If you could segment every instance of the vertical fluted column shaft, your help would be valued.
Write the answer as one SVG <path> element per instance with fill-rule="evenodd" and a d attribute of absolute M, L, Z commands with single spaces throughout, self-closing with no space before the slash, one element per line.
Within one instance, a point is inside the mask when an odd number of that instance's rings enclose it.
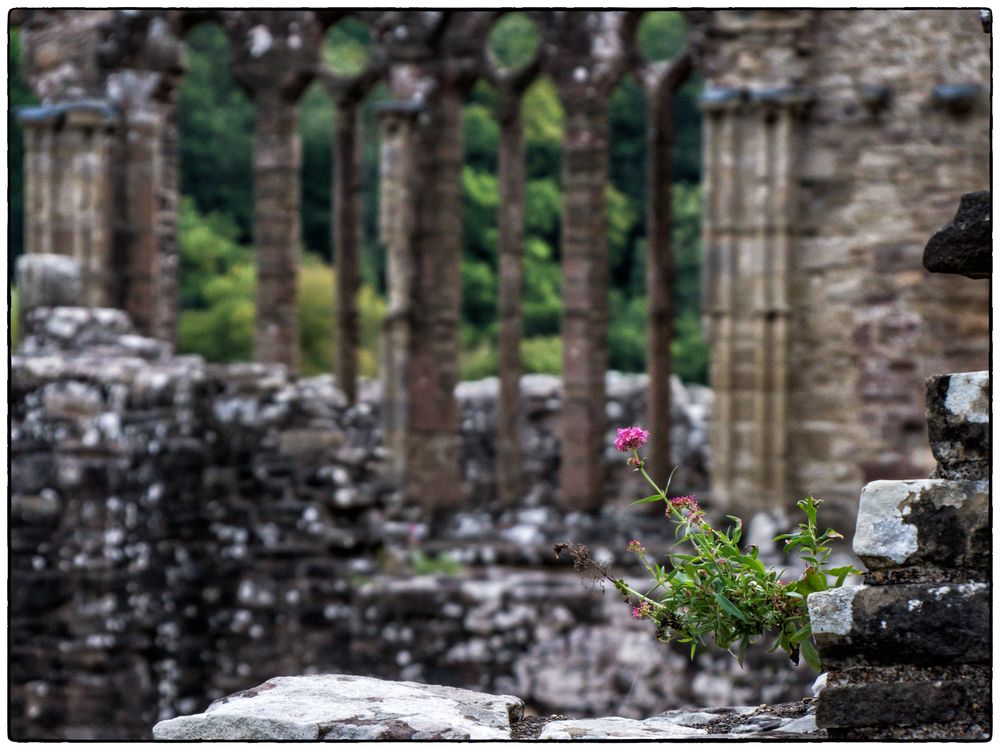
<path fill-rule="evenodd" d="M 379 110 L 380 148 L 379 205 L 379 238 L 386 255 L 387 312 L 382 325 L 380 376 L 382 388 L 381 418 L 385 444 L 390 453 L 390 478 L 401 486 L 406 480 L 406 437 L 408 406 L 407 368 L 411 322 L 412 291 L 414 271 L 410 246 L 413 232 L 413 150 L 412 141 L 415 112 L 399 106 L 390 108 L 383 104 Z"/>
<path fill-rule="evenodd" d="M 357 295 L 360 282 L 359 257 L 362 238 L 362 140 L 359 125 L 359 107 L 357 101 L 345 98 L 338 100 L 334 136 L 333 216 L 332 231 L 336 277 L 336 343 L 334 368 L 337 383 L 351 404 L 357 401 L 358 351 L 360 337 Z"/>
<path fill-rule="evenodd" d="M 301 149 L 298 131 L 298 105 L 270 92 L 255 98 L 256 115 L 253 146 L 254 190 L 254 238 L 257 258 L 256 325 L 254 344 L 254 359 L 259 362 L 283 364 L 295 373 L 299 365 L 298 274 L 300 236 L 299 211 Z"/>
<path fill-rule="evenodd" d="M 564 96 L 565 122 L 562 163 L 563 213 L 562 230 L 562 323 L 563 369 L 562 446 L 560 472 L 561 501 L 568 508 L 593 511 L 600 507 L 604 495 L 603 444 L 607 427 L 605 385 L 605 373 L 607 368 L 608 286 L 607 209 L 605 193 L 608 177 L 608 139 L 607 102 L 603 96 Z"/>
<path fill-rule="evenodd" d="M 498 109 L 500 132 L 498 156 L 499 208 L 498 212 L 499 244 L 499 389 L 497 455 L 497 482 L 498 498 L 503 506 L 512 506 L 520 500 L 522 492 L 521 428 L 523 419 L 520 392 L 520 379 L 523 371 L 520 347 L 523 331 L 522 297 L 523 283 L 524 195 L 525 167 L 521 112 L 522 97 L 520 93 L 506 92 L 501 94 Z"/>
<path fill-rule="evenodd" d="M 107 306 L 115 303 L 115 265 L 112 261 L 113 216 L 112 145 L 115 120 L 106 104 L 69 103 L 55 106 L 24 108 L 20 114 L 25 127 L 25 164 L 26 178 L 25 203 L 26 251 L 30 253 L 53 253 L 72 257 L 79 263 L 82 277 L 81 296 L 77 304 L 92 306 Z"/>

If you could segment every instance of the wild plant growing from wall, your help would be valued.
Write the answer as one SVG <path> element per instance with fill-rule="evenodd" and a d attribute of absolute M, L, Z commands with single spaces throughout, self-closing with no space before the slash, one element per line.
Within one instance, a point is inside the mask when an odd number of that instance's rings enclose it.
<path fill-rule="evenodd" d="M 640 427 L 619 428 L 615 448 L 630 455 L 627 461 L 654 488 L 654 493 L 632 504 L 665 503 L 665 515 L 675 526 L 676 543 L 660 565 L 639 540 L 630 540 L 626 550 L 636 554 L 651 577 L 652 585 L 643 592 L 610 573 L 607 565 L 594 560 L 585 546 L 569 543 L 556 545 L 556 555 L 567 552 L 577 569 L 592 579 L 611 582 L 632 608 L 633 617 L 651 622 L 660 641 L 690 644 L 691 658 L 710 636 L 717 646 L 731 651 L 741 664 L 749 645 L 765 636 L 774 637 L 774 649 L 782 648 L 797 665 L 801 654 L 814 669 L 821 669 L 819 656 L 813 643 L 806 601 L 808 594 L 841 586 L 848 576 L 862 573 L 851 566 L 827 567 L 833 541 L 844 537 L 829 527 L 821 533 L 816 518 L 821 501 L 808 496 L 797 504 L 807 518 L 794 531 L 774 537 L 776 542 L 784 541 L 786 551 L 796 552 L 807 566 L 796 580 L 783 580 L 784 572 L 766 568 L 755 545 L 740 547 L 744 521 L 736 516 L 727 516 L 734 524 L 722 531 L 711 526 L 694 497 L 668 497 L 669 482 L 661 489 L 647 473 L 639 451 L 650 435 Z"/>

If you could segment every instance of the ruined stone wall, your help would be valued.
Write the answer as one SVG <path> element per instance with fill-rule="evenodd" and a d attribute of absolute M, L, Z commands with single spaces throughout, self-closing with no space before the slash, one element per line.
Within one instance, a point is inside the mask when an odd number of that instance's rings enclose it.
<path fill-rule="evenodd" d="M 200 358 L 172 356 L 167 343 L 137 336 L 126 316 L 116 309 L 34 308 L 25 313 L 26 338 L 12 362 L 11 715 L 16 737 L 128 739 L 147 736 L 151 724 L 278 674 L 339 671 L 520 692 L 535 705 L 570 713 L 624 712 L 633 716 L 681 704 L 757 702 L 796 696 L 809 675 L 786 670 L 779 658 L 751 657 L 779 676 L 765 688 L 724 655 L 705 655 L 693 681 L 687 656 L 663 648 L 614 596 L 591 592 L 551 554 L 553 543 L 570 539 L 590 544 L 600 555 L 627 566 L 624 544 L 635 536 L 665 550 L 670 534 L 661 516 L 624 507 L 637 493 L 617 483 L 630 478 L 619 454 L 609 455 L 609 506 L 597 517 L 556 507 L 558 379 L 526 377 L 524 391 L 530 492 L 518 507 L 504 509 L 494 497 L 496 381 L 461 384 L 457 392 L 462 424 L 463 507 L 440 517 L 429 516 L 386 481 L 377 387 L 363 389 L 359 403 L 350 407 L 329 376 L 296 381 L 277 366 L 205 364 Z M 706 392 L 675 384 L 675 449 L 687 472 L 676 487 L 704 488 Z M 644 412 L 645 378 L 618 376 L 609 379 L 609 418 L 625 422 Z"/>
<path fill-rule="evenodd" d="M 919 266 L 925 239 L 954 214 L 959 194 L 987 186 L 989 171 L 989 43 L 976 10 L 725 11 L 715 14 L 706 61 L 706 251 L 713 386 L 718 407 L 713 418 L 713 496 L 737 509 L 758 503 L 790 503 L 809 491 L 839 506 L 834 522 L 851 523 L 860 488 L 867 481 L 928 474 L 932 467 L 920 393 L 924 378 L 935 373 L 986 367 L 988 347 L 988 291 L 985 283 L 956 277 L 932 277 Z"/>

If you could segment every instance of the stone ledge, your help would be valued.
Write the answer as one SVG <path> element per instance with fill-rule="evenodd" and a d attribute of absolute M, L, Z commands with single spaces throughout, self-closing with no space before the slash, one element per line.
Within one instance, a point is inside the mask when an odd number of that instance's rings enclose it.
<path fill-rule="evenodd" d="M 571 720 L 561 716 L 524 717 L 522 700 L 509 695 L 493 695 L 456 688 L 389 681 L 360 676 L 329 674 L 273 678 L 258 686 L 217 700 L 203 713 L 160 721 L 153 729 L 154 740 L 306 741 L 327 740 L 584 740 L 604 739 L 643 740 L 707 739 L 732 740 L 763 739 L 822 739 L 826 733 L 817 727 L 815 699 L 785 704 L 673 710 L 644 720 L 610 717 Z"/>
<path fill-rule="evenodd" d="M 990 455 L 990 376 L 988 370 L 931 376 L 926 382 L 927 423 L 931 450 L 939 465 L 934 476 L 947 479 L 989 479 Z"/>
<path fill-rule="evenodd" d="M 923 480 L 882 480 L 869 483 L 862 491 L 853 548 L 870 570 L 888 570 L 905 567 L 918 567 L 934 569 L 964 569 L 981 572 L 983 580 L 987 577 L 990 566 L 989 551 L 989 482 L 927 479 Z"/>
<path fill-rule="evenodd" d="M 825 738 L 825 732 L 817 727 L 815 716 L 815 704 L 809 700 L 796 703 L 767 706 L 743 706 L 689 710 L 675 710 L 643 720 L 635 720 L 618 717 L 607 717 L 592 719 L 570 719 L 551 722 L 545 725 L 538 736 L 538 740 L 737 740 L 741 741 L 767 739 L 783 740 L 800 739 L 811 740 Z"/>
<path fill-rule="evenodd" d="M 523 702 L 514 696 L 485 694 L 457 688 L 388 681 L 359 676 L 330 674 L 326 675 L 276 677 L 254 688 L 225 697 L 212 704 L 204 713 L 178 717 L 160 722 L 153 728 L 153 738 L 159 740 L 502 740 L 511 738 L 511 721 L 521 717 Z"/>
<path fill-rule="evenodd" d="M 990 731 L 989 696 L 991 679 L 989 666 L 960 666 L 921 668 L 901 666 L 877 668 L 863 667 L 829 672 L 827 687 L 820 694 L 817 704 L 816 720 L 819 727 L 827 729 L 831 737 L 840 735 L 840 730 L 860 730 L 852 736 L 865 738 L 880 736 L 882 730 L 891 731 L 891 736 L 898 738 L 918 737 L 929 739 L 981 738 Z M 936 734 L 928 735 L 925 730 L 933 725 L 937 727 Z"/>
<path fill-rule="evenodd" d="M 988 663 L 990 658 L 990 586 L 986 583 L 914 584 L 848 587 L 811 594 L 808 601 L 813 633 L 825 666 L 834 668 L 864 664 L 911 664 Z"/>

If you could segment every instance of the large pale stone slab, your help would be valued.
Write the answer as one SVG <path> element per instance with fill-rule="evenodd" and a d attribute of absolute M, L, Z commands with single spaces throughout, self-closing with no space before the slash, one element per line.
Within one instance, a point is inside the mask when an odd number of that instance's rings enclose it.
<path fill-rule="evenodd" d="M 853 548 L 870 570 L 878 570 L 917 566 L 922 568 L 980 570 L 985 578 L 989 568 L 989 483 L 985 481 L 927 479 L 923 480 L 886 480 L 871 482 L 862 491 Z"/>
<path fill-rule="evenodd" d="M 153 730 L 154 740 L 171 740 L 502 740 L 511 738 L 510 723 L 524 712 L 522 700 L 508 695 L 491 695 L 457 688 L 388 681 L 359 676 L 331 674 L 325 675 L 275 677 L 259 686 L 216 701 L 204 713 L 178 717 L 158 723 Z"/>

